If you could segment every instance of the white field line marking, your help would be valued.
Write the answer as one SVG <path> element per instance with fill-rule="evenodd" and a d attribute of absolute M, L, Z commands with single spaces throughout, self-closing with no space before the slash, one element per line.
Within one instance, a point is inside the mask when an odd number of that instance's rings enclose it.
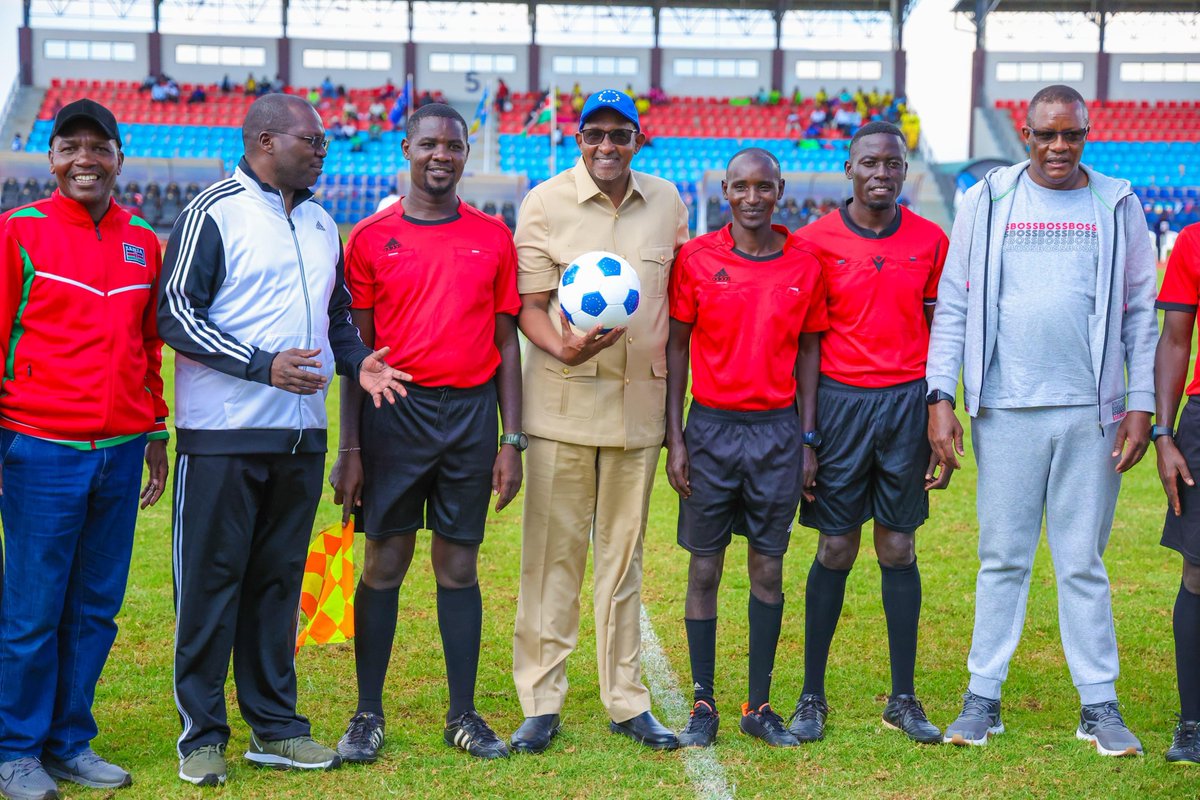
<path fill-rule="evenodd" d="M 646 610 L 644 604 L 640 610 L 641 648 L 641 661 L 652 693 L 666 711 L 668 724 L 678 729 L 686 723 L 690 710 L 680 690 L 677 679 L 669 663 Z M 697 797 L 706 800 L 734 800 L 734 788 L 727 783 L 725 771 L 716 756 L 713 747 L 705 748 L 685 748 L 681 750 L 686 772 L 697 791 Z"/>

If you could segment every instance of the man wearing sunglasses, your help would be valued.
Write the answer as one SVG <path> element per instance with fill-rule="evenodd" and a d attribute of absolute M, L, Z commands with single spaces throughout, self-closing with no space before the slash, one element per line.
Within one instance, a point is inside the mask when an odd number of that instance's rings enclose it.
<path fill-rule="evenodd" d="M 522 566 L 514 642 L 514 680 L 526 720 L 512 736 L 512 748 L 528 753 L 544 751 L 557 731 L 567 688 L 565 661 L 577 642 L 580 592 L 590 539 L 594 547 L 594 597 L 600 694 L 611 721 L 610 729 L 658 750 L 678 747 L 676 735 L 655 720 L 640 672 L 641 555 L 651 489 L 665 432 L 667 309 L 665 298 L 668 276 L 677 251 L 687 238 L 687 212 L 673 184 L 631 169 L 631 162 L 645 140 L 633 100 L 622 91 L 607 89 L 592 94 L 582 108 L 576 141 L 582 153 L 576 165 L 534 188 L 521 205 L 515 237 L 518 255 L 518 290 L 523 300 L 518 324 L 533 346 L 526 350 L 523 415 L 529 439 L 523 521 Z M 575 331 L 566 320 L 555 296 L 562 272 L 579 254 L 600 250 L 619 254 L 634 267 L 641 281 L 641 304 L 626 329 Z"/>
<path fill-rule="evenodd" d="M 301 97 L 268 93 L 251 105 L 241 129 L 245 155 L 232 176 L 203 190 L 180 215 L 167 245 L 157 318 L 163 339 L 176 350 L 177 451 L 172 548 L 176 605 L 175 698 L 183 728 L 177 744 L 181 780 L 207 787 L 225 782 L 225 750 L 230 737 L 223 690 L 232 654 L 240 711 L 252 730 L 245 757 L 253 764 L 278 768 L 328 769 L 340 766 L 339 754 L 311 739 L 309 721 L 296 711 L 295 622 L 306 552 L 321 491 L 326 445 L 325 395 L 334 372 L 356 379 L 378 406 L 404 392 L 402 380 L 411 377 L 386 365 L 386 348 L 374 353 L 364 345 L 350 318 L 339 233 L 331 216 L 313 200 L 310 189 L 322 171 L 327 145 L 319 116 Z"/>
<path fill-rule="evenodd" d="M 1141 460 L 1148 446 L 1154 399 L 1153 365 L 1157 330 L 1154 302 L 1156 269 L 1141 204 L 1128 182 L 1105 176 L 1080 164 L 1089 127 L 1086 104 L 1073 88 L 1057 85 L 1044 88 L 1031 99 L 1023 133 L 1029 148 L 1029 161 L 993 170 L 967 194 L 957 215 L 938 295 L 927 364 L 930 444 L 943 470 L 959 468 L 964 432 L 955 415 L 954 402 L 960 370 L 978 469 L 979 558 L 974 633 L 968 661 L 970 680 L 960 716 L 944 732 L 947 743 L 982 745 L 1004 728 L 1000 715 L 1001 688 L 1022 630 L 1033 562 L 1044 516 L 1058 590 L 1060 630 L 1066 659 L 1082 705 L 1076 735 L 1105 755 L 1140 755 L 1141 745 L 1122 720 L 1114 687 L 1119 672 L 1109 584 L 1102 558 L 1109 537 L 1122 474 Z"/>

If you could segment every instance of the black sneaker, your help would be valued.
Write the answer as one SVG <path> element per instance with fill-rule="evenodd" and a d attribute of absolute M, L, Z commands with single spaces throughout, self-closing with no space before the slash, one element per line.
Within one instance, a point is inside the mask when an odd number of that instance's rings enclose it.
<path fill-rule="evenodd" d="M 883 713 L 883 722 L 887 726 L 901 731 L 911 739 L 920 743 L 940 743 L 942 739 L 941 729 L 930 723 L 919 700 L 912 694 L 901 694 L 890 697 Z"/>
<path fill-rule="evenodd" d="M 768 703 L 764 703 L 757 709 L 750 709 L 749 703 L 743 703 L 740 727 L 743 732 L 761 740 L 773 747 L 794 747 L 799 745 L 800 741 L 784 726 L 782 717 L 775 713 Z"/>
<path fill-rule="evenodd" d="M 345 762 L 371 763 L 377 760 L 379 751 L 384 741 L 385 722 L 383 717 L 374 713 L 365 711 L 356 713 L 352 718 L 345 733 L 338 743 L 336 748 L 339 755 Z"/>
<path fill-rule="evenodd" d="M 475 710 L 471 710 L 448 722 L 444 732 L 444 740 L 448 745 L 465 751 L 475 757 L 488 759 L 508 757 L 509 753 L 507 745 L 501 740 L 496 735 L 483 719 Z"/>
<path fill-rule="evenodd" d="M 1173 763 L 1188 764 L 1200 764 L 1200 735 L 1198 735 L 1198 720 L 1183 720 L 1181 717 L 1174 733 L 1172 745 L 1166 754 L 1166 760 Z"/>
<path fill-rule="evenodd" d="M 794 711 L 789 720 L 787 728 L 799 742 L 803 743 L 822 740 L 824 736 L 825 724 L 829 711 L 828 706 L 823 696 L 811 693 L 802 695 L 797 703 Z"/>
<path fill-rule="evenodd" d="M 716 740 L 719 724 L 719 714 L 713 705 L 704 700 L 700 700 L 695 702 L 688 721 L 684 729 L 678 735 L 679 747 L 706 747 L 712 745 Z"/>

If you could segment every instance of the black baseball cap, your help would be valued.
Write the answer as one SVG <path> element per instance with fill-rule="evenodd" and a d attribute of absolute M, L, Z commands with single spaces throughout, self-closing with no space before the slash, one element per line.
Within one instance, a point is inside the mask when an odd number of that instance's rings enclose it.
<path fill-rule="evenodd" d="M 70 103 L 62 107 L 55 117 L 51 133 L 49 138 L 51 142 L 71 123 L 80 119 L 86 119 L 94 123 L 111 139 L 115 140 L 119 147 L 123 146 L 116 120 L 111 111 L 102 105 L 92 100 L 84 98 Z"/>

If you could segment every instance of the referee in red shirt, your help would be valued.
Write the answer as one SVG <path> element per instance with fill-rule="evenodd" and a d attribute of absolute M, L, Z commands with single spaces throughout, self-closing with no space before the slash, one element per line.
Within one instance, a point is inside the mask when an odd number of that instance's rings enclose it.
<path fill-rule="evenodd" d="M 888 632 L 892 686 L 883 721 L 919 742 L 940 742 L 942 732 L 929 722 L 915 694 L 914 681 L 921 586 L 914 548 L 915 531 L 928 518 L 928 489 L 944 487 L 950 476 L 947 469 L 935 480 L 928 441 L 925 369 L 930 324 L 949 239 L 939 227 L 897 204 L 907 171 L 903 133 L 890 123 L 872 122 L 859 129 L 852 139 L 845 171 L 854 193 L 838 210 L 796 232 L 821 261 L 827 291 L 829 328 L 822 341 L 816 442 L 821 474 L 811 497 L 801 503 L 801 524 L 819 530 L 817 553 L 806 582 L 805 681 L 788 729 L 802 741 L 821 740 L 828 711 L 824 680 L 830 646 L 842 609 L 846 580 L 858 554 L 862 524 L 874 518 L 874 544 L 882 574 L 882 597 Z"/>
<path fill-rule="evenodd" d="M 740 721 L 741 730 L 775 747 L 800 744 L 769 705 L 769 689 L 783 612 L 782 568 L 802 487 L 811 485 L 817 467 L 813 452 L 800 444 L 815 427 L 820 332 L 828 326 L 820 263 L 781 226 L 771 226 L 771 217 L 784 186 L 777 159 L 766 150 L 751 148 L 732 156 L 721 188 L 732 209 L 732 224 L 692 240 L 682 247 L 669 279 L 670 325 L 667 349 L 667 476 L 679 496 L 678 543 L 691 553 L 685 615 L 694 689 L 693 712 L 679 738 L 680 746 L 708 746 L 714 742 L 719 724 L 714 687 L 717 595 L 725 553 L 734 530 L 748 541 L 749 690 Z M 684 430 L 683 409 L 690 352 L 693 400 Z"/>
<path fill-rule="evenodd" d="M 399 588 L 412 561 L 417 529 L 430 528 L 432 564 L 437 585 L 437 612 L 447 671 L 450 704 L 444 736 L 446 743 L 481 758 L 507 757 L 508 749 L 473 707 L 481 637 L 482 607 L 476 567 L 491 493 L 497 496 L 496 510 L 504 508 L 517 493 L 522 479 L 521 376 L 516 317 L 521 305 L 516 287 L 516 249 L 505 225 L 460 201 L 455 193 L 468 156 L 467 125 L 459 113 L 445 104 L 428 104 L 411 114 L 401 149 L 410 166 L 410 194 L 355 226 L 348 243 L 346 276 L 352 299 L 350 313 L 364 340 L 391 347 L 388 361 L 413 376 L 405 397 L 381 409 L 363 401 L 363 391 L 343 380 L 339 457 L 330 479 L 346 519 L 361 502 L 361 528 L 366 534 L 365 567 L 355 594 L 355 647 L 359 706 L 337 748 L 346 761 L 375 761 L 384 736 L 382 692 L 396 627 Z M 497 439 L 497 403 L 505 432 Z"/>

